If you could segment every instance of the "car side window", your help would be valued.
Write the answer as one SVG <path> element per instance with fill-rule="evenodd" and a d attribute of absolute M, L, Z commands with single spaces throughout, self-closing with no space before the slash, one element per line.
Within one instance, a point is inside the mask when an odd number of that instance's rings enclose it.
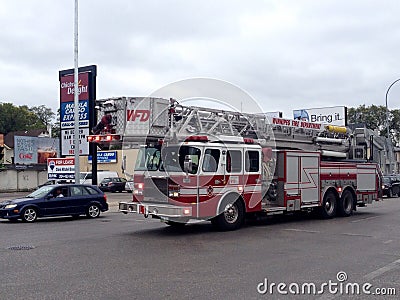
<path fill-rule="evenodd" d="M 203 163 L 203 169 L 201 169 L 205 172 L 215 172 L 217 171 L 219 162 L 220 152 L 218 149 L 206 149 L 204 158 Z"/>
<path fill-rule="evenodd" d="M 240 150 L 229 150 L 227 151 L 226 162 L 226 171 L 229 173 L 236 173 L 241 172 L 242 168 L 242 155 Z"/>
<path fill-rule="evenodd" d="M 257 151 L 246 151 L 245 160 L 245 168 L 246 172 L 258 172 L 259 170 L 259 152 Z"/>
<path fill-rule="evenodd" d="M 98 193 L 98 191 L 91 187 L 85 187 L 85 191 L 86 190 L 88 194 L 93 195 L 97 195 Z"/>
<path fill-rule="evenodd" d="M 70 187 L 71 196 L 79 196 L 83 195 L 83 191 L 81 187 L 75 186 L 71 186 L 73 187 Z"/>

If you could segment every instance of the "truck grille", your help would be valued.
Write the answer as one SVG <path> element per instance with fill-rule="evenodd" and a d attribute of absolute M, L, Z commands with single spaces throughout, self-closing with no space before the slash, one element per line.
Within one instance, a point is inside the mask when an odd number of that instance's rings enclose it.
<path fill-rule="evenodd" d="M 147 178 L 146 177 L 144 187 L 145 185 L 144 192 L 145 201 L 160 203 L 167 203 L 168 201 L 168 179 L 166 178 Z"/>

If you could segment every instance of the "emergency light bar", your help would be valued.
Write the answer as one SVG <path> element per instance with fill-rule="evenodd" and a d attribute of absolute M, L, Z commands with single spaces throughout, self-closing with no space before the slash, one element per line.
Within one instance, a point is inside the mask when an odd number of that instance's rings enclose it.
<path fill-rule="evenodd" d="M 98 143 L 107 142 L 114 142 L 119 141 L 121 140 L 121 136 L 117 134 L 109 134 L 105 135 L 88 135 L 87 137 L 87 141 L 90 142 Z"/>

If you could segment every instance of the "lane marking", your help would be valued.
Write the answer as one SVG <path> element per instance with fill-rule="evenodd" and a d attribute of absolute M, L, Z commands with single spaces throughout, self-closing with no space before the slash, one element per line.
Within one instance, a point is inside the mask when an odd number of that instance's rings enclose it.
<path fill-rule="evenodd" d="M 382 275 L 387 272 L 400 268 L 400 259 L 398 259 L 380 268 L 365 275 L 364 276 L 365 279 L 367 280 L 371 280 Z"/>
<path fill-rule="evenodd" d="M 388 240 L 382 243 L 387 244 L 388 244 L 394 241 L 392 240 Z"/>
<path fill-rule="evenodd" d="M 299 232 L 314 233 L 320 233 L 320 231 L 309 230 L 295 229 L 284 229 L 282 230 L 289 231 Z"/>
<path fill-rule="evenodd" d="M 355 223 L 367 220 L 376 219 L 374 218 L 378 218 L 381 216 L 371 216 L 373 217 L 369 217 L 355 220 L 351 221 L 351 223 Z"/>
<path fill-rule="evenodd" d="M 353 236 L 368 237 L 374 237 L 371 235 L 362 234 L 352 233 L 340 233 L 340 235 Z"/>

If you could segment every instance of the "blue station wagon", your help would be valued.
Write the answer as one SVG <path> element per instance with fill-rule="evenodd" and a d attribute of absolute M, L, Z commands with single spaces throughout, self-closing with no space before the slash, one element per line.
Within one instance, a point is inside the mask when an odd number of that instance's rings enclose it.
<path fill-rule="evenodd" d="M 34 222 L 39 217 L 44 217 L 63 216 L 70 215 L 74 217 L 85 214 L 89 218 L 96 218 L 103 212 L 108 210 L 108 205 L 106 196 L 97 186 L 77 184 L 58 184 L 56 185 L 45 185 L 25 197 L 16 199 L 8 200 L 0 202 L 0 217 L 12 221 L 20 219 L 25 222 Z"/>

